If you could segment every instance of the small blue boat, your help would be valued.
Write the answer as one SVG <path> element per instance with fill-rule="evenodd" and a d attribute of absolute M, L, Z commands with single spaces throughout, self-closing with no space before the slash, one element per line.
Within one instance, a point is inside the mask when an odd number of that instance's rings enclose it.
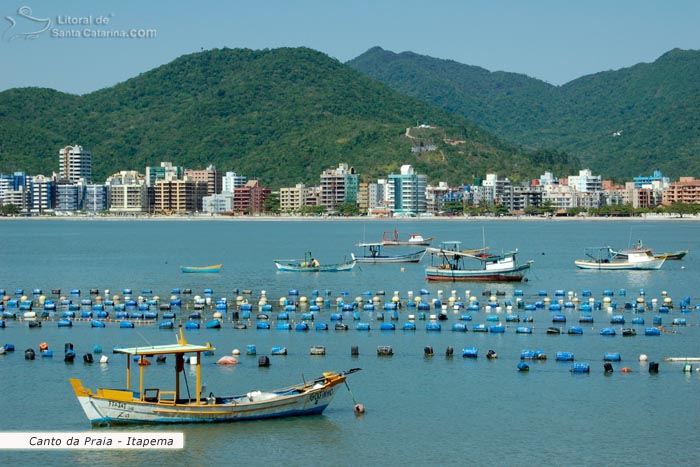
<path fill-rule="evenodd" d="M 462 354 L 463 358 L 477 358 L 478 356 L 478 349 L 475 347 L 467 347 L 462 349 Z"/>
<path fill-rule="evenodd" d="M 173 329 L 174 327 L 174 322 L 171 320 L 166 320 L 159 323 L 159 328 L 162 329 Z"/>
<path fill-rule="evenodd" d="M 326 323 L 316 323 L 315 325 L 315 329 L 318 331 L 324 331 L 328 330 L 328 324 Z"/>
<path fill-rule="evenodd" d="M 120 328 L 124 329 L 125 328 L 134 328 L 134 323 L 130 321 L 121 321 L 120 324 Z"/>
<path fill-rule="evenodd" d="M 410 330 L 414 331 L 416 330 L 416 326 L 415 323 L 411 322 L 405 322 L 404 324 L 403 322 L 402 329 L 405 330 Z"/>
<path fill-rule="evenodd" d="M 426 331 L 441 331 L 441 324 L 433 321 L 426 323 Z"/>
<path fill-rule="evenodd" d="M 475 332 L 488 332 L 488 329 L 486 325 L 484 324 L 474 324 L 472 328 L 472 331 Z"/>
<path fill-rule="evenodd" d="M 461 322 L 455 322 L 457 323 L 453 323 L 451 327 L 452 331 L 461 332 L 465 332 L 469 329 L 468 328 L 466 324 Z"/>
<path fill-rule="evenodd" d="M 516 329 L 516 333 L 521 334 L 532 334 L 532 327 L 528 326 L 518 326 Z"/>
<path fill-rule="evenodd" d="M 655 328 L 645 328 L 645 335 L 650 336 L 660 336 L 661 333 L 659 329 Z"/>
<path fill-rule="evenodd" d="M 519 362 L 517 366 L 518 370 L 522 372 L 526 372 L 529 371 L 529 365 L 524 362 Z"/>
<path fill-rule="evenodd" d="M 93 319 L 91 322 L 91 327 L 96 328 L 103 328 L 106 326 L 104 322 L 96 319 Z"/>
<path fill-rule="evenodd" d="M 189 321 L 185 324 L 185 328 L 188 329 L 199 329 L 200 327 L 200 323 L 196 321 Z"/>
<path fill-rule="evenodd" d="M 583 334 L 583 328 L 579 326 L 570 326 L 568 329 L 567 333 L 573 335 L 579 335 Z"/>
<path fill-rule="evenodd" d="M 505 326 L 500 324 L 498 325 L 494 325 L 490 326 L 489 331 L 491 333 L 504 333 L 505 331 Z"/>
<path fill-rule="evenodd" d="M 600 334 L 604 336 L 615 336 L 616 334 L 616 332 L 614 328 L 603 328 L 602 330 L 601 328 Z"/>
<path fill-rule="evenodd" d="M 390 322 L 383 322 L 385 323 L 381 323 L 380 330 L 387 331 L 394 331 L 396 328 L 394 323 Z"/>
<path fill-rule="evenodd" d="M 287 322 L 280 322 L 276 324 L 276 329 L 279 330 L 291 330 L 291 324 Z"/>
<path fill-rule="evenodd" d="M 359 331 L 369 331 L 370 329 L 370 324 L 365 322 L 361 322 L 357 324 L 356 329 Z"/>
<path fill-rule="evenodd" d="M 221 327 L 221 321 L 218 319 L 212 319 L 206 323 L 206 328 L 209 329 L 220 329 Z"/>
<path fill-rule="evenodd" d="M 308 331 L 309 329 L 309 327 L 307 323 L 305 322 L 296 323 L 294 327 L 295 331 Z"/>
<path fill-rule="evenodd" d="M 72 325 L 72 320 L 71 320 L 67 318 L 61 318 L 63 319 L 59 319 L 57 323 L 58 327 L 71 327 Z"/>

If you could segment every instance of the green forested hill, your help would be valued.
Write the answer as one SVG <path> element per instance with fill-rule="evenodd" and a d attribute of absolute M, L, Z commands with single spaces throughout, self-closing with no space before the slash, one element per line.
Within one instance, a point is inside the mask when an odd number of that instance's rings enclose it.
<path fill-rule="evenodd" d="M 398 92 L 321 53 L 305 48 L 289 48 L 268 50 L 222 49 L 187 55 L 110 88 L 78 97 L 45 89 L 25 88 L 0 92 L 0 173 L 17 170 L 47 174 L 58 170 L 58 149 L 68 144 L 80 144 L 92 152 L 94 177 L 97 182 L 119 170 L 140 170 L 165 160 L 191 168 L 203 168 L 212 163 L 221 171 L 234 171 L 274 188 L 302 182 L 316 184 L 321 171 L 346 161 L 367 181 L 398 171 L 401 164 L 411 164 L 421 173 L 427 173 L 430 181 L 446 180 L 452 183 L 465 183 L 492 170 L 516 179 L 532 177 L 550 169 L 577 170 L 578 162 L 556 151 L 529 152 L 512 146 L 470 123 L 467 119 Z M 420 141 L 405 136 L 406 128 L 423 122 L 438 127 Z M 435 143 L 438 150 L 427 153 L 411 153 L 411 146 L 419 142 Z M 445 144 L 444 138 L 465 141 L 461 144 Z"/>
<path fill-rule="evenodd" d="M 399 91 L 456 113 L 514 143 L 529 147 L 549 147 L 568 152 L 580 158 L 583 164 L 600 174 L 621 179 L 648 173 L 657 168 L 670 177 L 700 174 L 700 81 L 700 51 L 671 50 L 652 63 L 585 76 L 561 86 L 553 86 L 536 79 L 514 73 L 490 72 L 481 68 L 406 52 L 398 54 L 375 47 L 349 62 L 349 66 L 381 81 Z"/>

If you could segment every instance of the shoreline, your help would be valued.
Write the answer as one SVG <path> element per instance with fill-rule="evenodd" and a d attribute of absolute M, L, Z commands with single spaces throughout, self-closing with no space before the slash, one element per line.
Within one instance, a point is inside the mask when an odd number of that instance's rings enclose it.
<path fill-rule="evenodd" d="M 61 216 L 0 216 L 0 221 L 39 221 L 43 220 L 52 221 L 152 221 L 206 221 L 253 222 L 257 221 L 268 222 L 284 221 L 297 222 L 348 222 L 353 221 L 376 222 L 403 222 L 464 221 L 513 221 L 536 222 L 565 222 L 569 221 L 580 222 L 590 221 L 599 222 L 622 221 L 626 222 L 633 221 L 700 221 L 700 215 L 666 215 L 646 214 L 641 216 L 629 217 L 574 216 L 550 217 L 520 216 L 429 216 L 407 217 L 387 217 L 357 216 L 347 217 L 325 216 L 225 216 L 215 215 L 211 216 L 199 215 L 195 216 L 187 215 L 178 216 L 154 215 L 132 216 L 89 216 L 85 215 Z"/>

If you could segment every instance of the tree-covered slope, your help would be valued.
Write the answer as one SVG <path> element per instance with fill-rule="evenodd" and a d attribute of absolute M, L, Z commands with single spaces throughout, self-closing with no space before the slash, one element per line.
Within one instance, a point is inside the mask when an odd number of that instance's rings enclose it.
<path fill-rule="evenodd" d="M 225 49 L 208 51 L 185 56 L 112 87 L 78 97 L 44 89 L 13 89 L 0 94 L 0 171 L 26 170 L 31 173 L 50 173 L 57 170 L 58 149 L 67 144 L 80 144 L 93 153 L 94 179 L 99 181 L 118 170 L 137 170 L 166 161 L 192 168 L 203 168 L 212 163 L 221 171 L 235 171 L 250 178 L 260 178 L 267 186 L 278 187 L 300 182 L 317 183 L 321 171 L 345 161 L 352 166 L 368 181 L 398 170 L 401 164 L 412 164 L 419 172 L 428 174 L 431 181 L 444 180 L 459 184 L 493 171 L 518 179 L 532 177 L 553 167 L 576 169 L 579 164 L 564 154 L 548 152 L 530 153 L 507 144 L 462 117 L 396 91 L 319 52 L 301 47 L 267 50 Z M 406 136 L 406 127 L 426 122 L 439 128 L 422 140 Z M 436 151 L 412 153 L 412 145 L 434 142 Z"/>
<path fill-rule="evenodd" d="M 500 72 L 490 72 L 481 68 L 406 52 L 398 54 L 375 47 L 349 62 L 349 66 L 381 81 L 399 91 L 461 115 L 510 141 L 527 147 L 556 148 L 580 157 L 584 164 L 607 176 L 626 178 L 659 169 L 671 176 L 700 174 L 700 131 L 700 85 L 697 77 L 700 72 L 700 51 L 672 50 L 650 64 L 641 64 L 628 68 L 589 75 L 557 87 L 523 75 Z"/>

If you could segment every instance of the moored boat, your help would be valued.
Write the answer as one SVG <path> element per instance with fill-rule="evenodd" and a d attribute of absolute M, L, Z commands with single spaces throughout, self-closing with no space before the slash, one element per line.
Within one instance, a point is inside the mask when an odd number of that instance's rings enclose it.
<path fill-rule="evenodd" d="M 334 272 L 349 271 L 353 269 L 356 263 L 356 259 L 346 260 L 340 263 L 328 264 L 322 264 L 312 257 L 310 253 L 306 253 L 303 260 L 292 259 L 288 260 L 283 260 L 279 259 L 274 261 L 278 271 L 287 272 Z"/>
<path fill-rule="evenodd" d="M 217 273 L 221 271 L 223 264 L 214 264 L 216 265 L 202 266 L 180 266 L 182 273 Z"/>
<path fill-rule="evenodd" d="M 610 270 L 657 270 L 661 268 L 665 262 L 665 258 L 656 258 L 649 249 L 614 250 L 609 247 L 594 247 L 583 250 L 587 258 L 585 259 L 579 259 L 574 261 L 575 265 L 581 269 Z M 621 252 L 624 252 L 624 256 L 621 256 Z"/>
<path fill-rule="evenodd" d="M 320 414 L 332 400 L 337 386 L 345 382 L 347 375 L 356 372 L 359 368 L 341 372 L 325 372 L 321 377 L 292 386 L 271 391 L 252 391 L 245 394 L 221 397 L 209 392 L 209 396 L 202 395 L 201 372 L 201 357 L 203 353 L 213 351 L 213 347 L 208 343 L 204 345 L 188 344 L 181 327 L 177 344 L 114 349 L 116 353 L 127 354 L 126 389 L 98 389 L 94 392 L 84 387 L 80 379 L 71 378 L 70 382 L 83 410 L 92 424 L 159 423 L 230 422 L 257 419 Z M 138 390 L 131 390 L 131 363 L 133 359 L 154 355 L 160 356 L 169 354 L 175 355 L 176 382 L 174 390 L 165 390 L 145 386 L 145 373 L 143 365 L 139 367 Z M 196 379 L 194 386 L 186 381 L 188 372 L 184 371 L 186 359 L 195 367 Z M 186 393 L 182 393 L 180 383 L 184 377 L 187 389 Z"/>
<path fill-rule="evenodd" d="M 383 243 L 360 243 L 357 247 L 362 247 L 363 251 L 362 255 L 358 255 L 352 254 L 352 258 L 358 263 L 416 263 L 421 261 L 426 251 L 426 249 L 403 254 L 391 255 L 382 254 L 381 249 Z"/>
<path fill-rule="evenodd" d="M 426 267 L 426 280 L 431 281 L 480 281 L 499 282 L 522 281 L 534 261 L 528 261 L 522 265 L 518 263 L 516 257 L 518 249 L 498 254 L 487 253 L 486 248 L 474 250 L 462 250 L 460 241 L 443 242 L 440 248 L 428 248 L 427 250 L 431 257 L 431 266 Z M 476 268 L 470 269 L 465 265 L 466 260 L 474 260 L 480 265 Z"/>
<path fill-rule="evenodd" d="M 417 233 L 409 234 L 409 238 L 406 240 L 399 240 L 399 235 L 397 230 L 383 232 L 382 245 L 387 246 L 428 246 L 432 243 L 433 237 L 424 238 L 421 234 Z"/>

